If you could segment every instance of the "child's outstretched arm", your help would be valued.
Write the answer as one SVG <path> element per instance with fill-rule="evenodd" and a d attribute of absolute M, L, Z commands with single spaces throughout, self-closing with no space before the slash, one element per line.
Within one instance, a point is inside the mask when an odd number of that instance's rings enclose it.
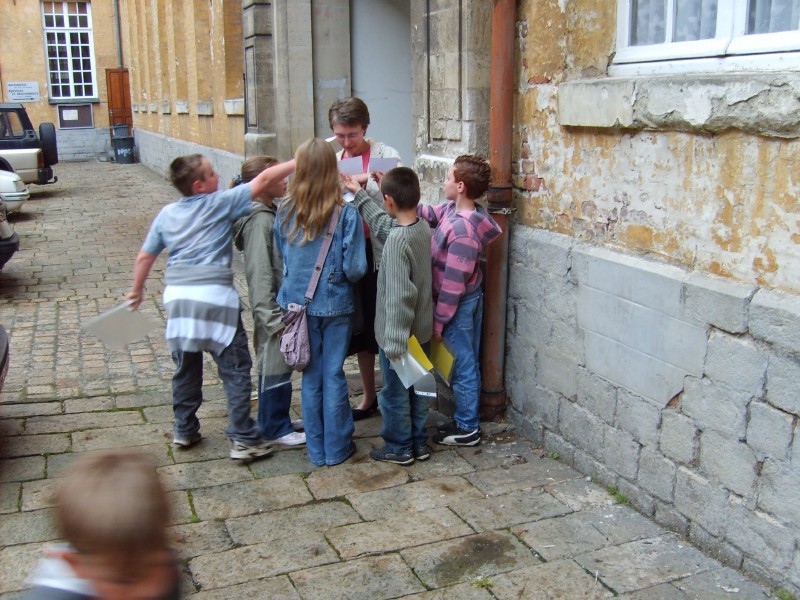
<path fill-rule="evenodd" d="M 126 299 L 132 301 L 131 308 L 135 310 L 139 307 L 142 301 L 142 296 L 144 288 L 144 284 L 157 257 L 156 255 L 140 250 L 135 262 L 133 274 L 133 281 L 131 291 L 127 294 Z"/>
<path fill-rule="evenodd" d="M 251 194 L 254 199 L 262 194 L 272 183 L 282 180 L 295 171 L 295 160 L 293 159 L 288 161 L 271 166 L 260 173 L 250 182 L 251 190 Z"/>
<path fill-rule="evenodd" d="M 397 221 L 392 218 L 380 207 L 374 203 L 368 193 L 364 191 L 353 177 L 346 175 L 342 175 L 342 181 L 346 189 L 355 194 L 353 202 L 358 209 L 362 217 L 367 223 L 372 234 L 384 244 L 392 227 L 396 225 Z"/>

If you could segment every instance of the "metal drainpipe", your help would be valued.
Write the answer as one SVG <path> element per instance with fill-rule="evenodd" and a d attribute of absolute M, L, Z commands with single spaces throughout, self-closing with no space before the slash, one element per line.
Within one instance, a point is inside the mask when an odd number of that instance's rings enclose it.
<path fill-rule="evenodd" d="M 488 191 L 489 211 L 503 231 L 500 237 L 487 247 L 484 320 L 483 326 L 482 385 L 480 404 L 480 412 L 482 420 L 500 420 L 505 413 L 507 400 L 504 383 L 505 333 L 507 308 L 508 264 L 508 238 L 509 216 L 512 199 L 511 163 L 512 158 L 513 88 L 516 0 L 494 0 L 492 20 L 489 139 L 489 159 L 492 175 L 492 184 Z"/>
<path fill-rule="evenodd" d="M 120 17 L 119 8 L 119 0 L 114 0 L 113 5 L 114 22 L 115 36 L 117 52 L 118 68 L 123 68 L 122 42 L 121 35 Z"/>

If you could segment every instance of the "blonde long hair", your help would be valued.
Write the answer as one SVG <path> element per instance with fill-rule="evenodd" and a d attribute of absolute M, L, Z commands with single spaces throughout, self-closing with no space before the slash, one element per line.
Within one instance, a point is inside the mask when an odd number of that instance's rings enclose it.
<path fill-rule="evenodd" d="M 284 228 L 292 221 L 291 228 L 287 233 L 287 237 L 291 242 L 298 236 L 301 230 L 303 234 L 302 243 L 314 240 L 322 234 L 336 205 L 343 205 L 343 200 L 335 152 L 329 143 L 321 139 L 312 138 L 300 145 L 295 153 L 296 165 L 295 173 L 289 188 L 289 198 L 281 207 Z"/>

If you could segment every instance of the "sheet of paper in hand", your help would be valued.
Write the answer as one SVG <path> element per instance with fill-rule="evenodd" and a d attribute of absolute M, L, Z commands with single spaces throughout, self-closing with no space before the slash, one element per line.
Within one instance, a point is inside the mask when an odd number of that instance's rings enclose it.
<path fill-rule="evenodd" d="M 103 343 L 110 347 L 121 349 L 127 344 L 143 337 L 156 327 L 156 323 L 149 317 L 139 311 L 130 309 L 131 301 L 127 301 L 86 322 L 82 328 L 98 337 Z"/>
<path fill-rule="evenodd" d="M 368 172 L 372 173 L 375 172 L 380 172 L 384 173 L 398 166 L 399 162 L 397 158 L 371 158 L 369 162 Z"/>
<path fill-rule="evenodd" d="M 358 175 L 364 173 L 362 157 L 358 156 L 356 157 L 346 158 L 338 161 L 338 167 L 340 172 L 350 175 Z"/>

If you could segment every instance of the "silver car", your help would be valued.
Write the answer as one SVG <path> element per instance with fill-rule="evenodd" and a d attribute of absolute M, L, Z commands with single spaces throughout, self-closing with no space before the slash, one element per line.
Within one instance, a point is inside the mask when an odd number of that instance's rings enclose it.
<path fill-rule="evenodd" d="M 13 172 L 0 170 L 0 198 L 5 204 L 8 212 L 18 212 L 24 202 L 28 200 L 30 193 L 28 188 L 19 175 Z"/>

